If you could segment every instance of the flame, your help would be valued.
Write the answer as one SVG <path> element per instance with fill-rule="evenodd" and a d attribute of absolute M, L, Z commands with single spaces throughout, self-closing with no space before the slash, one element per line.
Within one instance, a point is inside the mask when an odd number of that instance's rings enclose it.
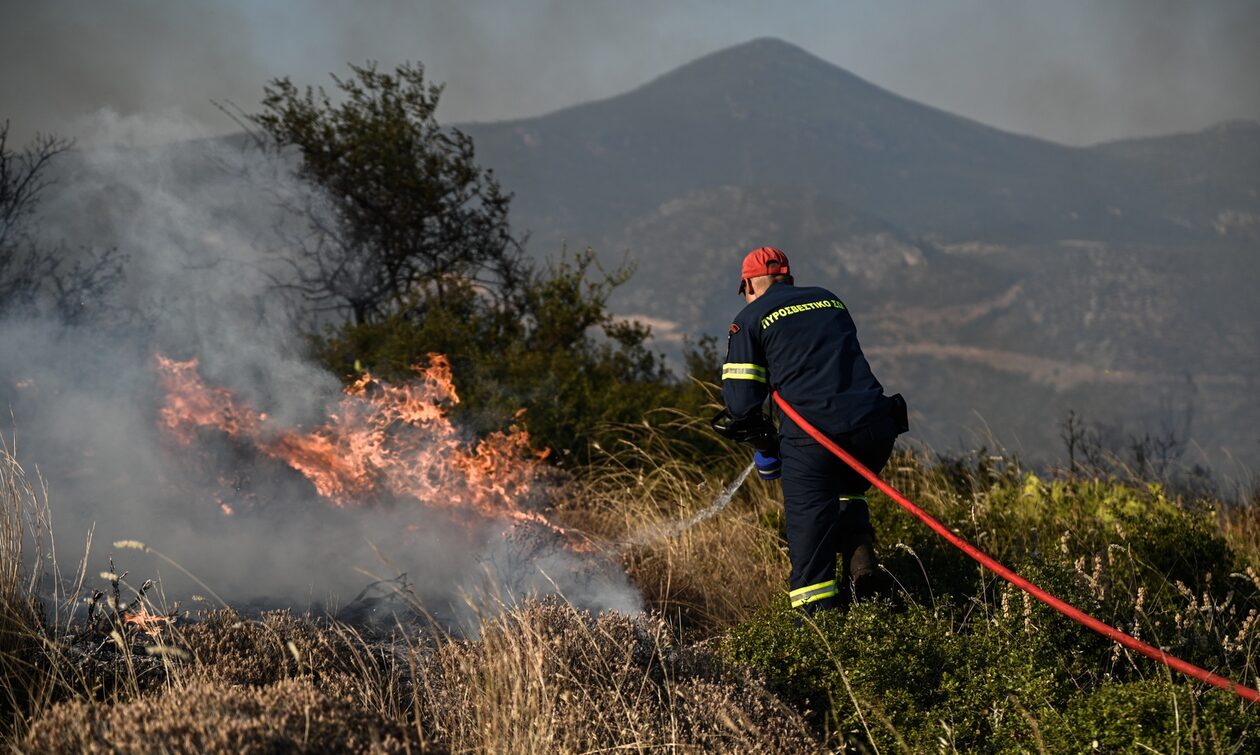
<path fill-rule="evenodd" d="M 363 505 L 384 496 L 413 498 L 429 506 L 473 513 L 483 518 L 533 522 L 564 534 L 540 514 L 521 507 L 541 478 L 545 454 L 531 453 L 528 433 L 519 423 L 471 444 L 462 438 L 446 415 L 449 407 L 459 403 L 448 359 L 440 354 L 430 354 L 427 367 L 412 366 L 419 379 L 401 384 L 385 383 L 366 373 L 345 389 L 345 394 L 324 423 L 308 432 L 278 426 L 267 416 L 236 400 L 229 390 L 206 385 L 198 373 L 198 360 L 179 361 L 156 355 L 156 365 L 167 398 L 159 413 L 160 424 L 182 445 L 192 444 L 201 430 L 213 429 L 252 446 L 304 475 L 324 498 L 341 507 Z"/>
<path fill-rule="evenodd" d="M 173 621 L 171 617 L 166 615 L 150 613 L 142 603 L 136 611 L 129 611 L 123 614 L 124 624 L 134 625 L 142 631 L 151 636 L 157 636 L 163 627 L 170 625 Z"/>

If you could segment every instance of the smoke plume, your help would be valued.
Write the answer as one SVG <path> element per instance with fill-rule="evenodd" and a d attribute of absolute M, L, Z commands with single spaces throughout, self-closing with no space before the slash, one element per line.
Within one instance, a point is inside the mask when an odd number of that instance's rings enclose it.
<path fill-rule="evenodd" d="M 104 570 L 111 552 L 135 580 L 159 576 L 168 600 L 214 593 L 234 605 L 344 606 L 372 581 L 405 575 L 427 612 L 456 621 L 481 594 L 509 600 L 527 592 L 560 593 L 582 607 L 638 611 L 640 600 L 619 569 L 598 568 L 555 545 L 522 540 L 499 521 L 472 526 L 417 501 L 351 508 L 332 507 L 293 471 L 222 439 L 185 449 L 157 429 L 163 394 L 153 363 L 157 352 L 176 359 L 198 358 L 206 383 L 223 387 L 283 426 L 310 427 L 343 395 L 336 377 L 307 362 L 295 308 L 274 290 L 279 235 L 257 231 L 286 221 L 274 200 L 306 191 L 284 168 L 239 143 L 204 138 L 194 125 L 178 121 L 103 117 L 97 126 L 116 138 L 118 129 L 181 140 L 170 148 L 101 147 L 66 155 L 40 213 L 43 240 L 70 248 L 107 242 L 129 255 L 126 276 L 113 305 L 90 323 L 74 326 L 18 314 L 0 323 L 0 400 L 12 410 L 10 428 L 20 461 L 47 481 L 62 569 L 82 558 L 84 537 L 92 533 L 88 574 Z M 261 505 L 225 516 L 224 497 L 245 488 Z M 154 554 L 113 548 L 121 540 L 137 540 L 177 562 L 194 580 Z M 193 452 L 212 456 L 211 464 L 189 462 Z M 189 166 L 215 164 L 212 174 Z"/>

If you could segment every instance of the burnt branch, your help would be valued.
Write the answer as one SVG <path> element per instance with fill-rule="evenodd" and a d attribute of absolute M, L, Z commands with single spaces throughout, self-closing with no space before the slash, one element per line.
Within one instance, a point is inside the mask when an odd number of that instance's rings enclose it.
<path fill-rule="evenodd" d="M 7 253 L 10 247 L 25 230 L 26 223 L 38 204 L 40 196 L 52 183 L 46 175 L 46 168 L 53 159 L 73 146 L 71 141 L 48 135 L 38 135 L 33 142 L 20 152 L 13 151 L 8 144 L 9 123 L 7 119 L 0 128 L 0 249 Z M 0 257 L 0 266 L 4 266 L 4 259 Z"/>
<path fill-rule="evenodd" d="M 50 313 L 67 322 L 79 321 L 87 311 L 98 308 L 122 279 L 127 256 L 113 248 L 102 251 L 83 249 L 73 252 L 63 245 L 47 246 L 37 241 L 31 225 L 41 197 L 53 183 L 47 172 L 52 161 L 74 145 L 71 141 L 51 136 L 39 136 L 22 151 L 14 151 L 8 144 L 8 121 L 0 127 L 0 315 L 19 310 Z"/>

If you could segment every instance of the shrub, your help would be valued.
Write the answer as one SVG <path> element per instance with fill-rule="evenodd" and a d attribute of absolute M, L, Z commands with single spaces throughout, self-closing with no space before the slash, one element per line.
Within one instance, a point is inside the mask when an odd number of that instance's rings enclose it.
<path fill-rule="evenodd" d="M 344 326 L 316 343 L 320 358 L 333 372 L 352 379 L 357 365 L 389 380 L 412 377 L 410 367 L 432 351 L 448 355 L 461 398 L 454 416 L 474 433 L 501 427 L 505 419 L 525 408 L 525 422 L 537 450 L 550 449 L 556 462 L 570 467 L 587 460 L 590 445 L 614 443 L 618 424 L 652 421 L 654 411 L 663 407 L 680 407 L 697 411 L 709 396 L 689 379 L 678 379 L 668 370 L 662 357 L 647 348 L 648 327 L 616 318 L 607 309 L 607 296 L 630 275 L 627 269 L 600 276 L 593 252 L 563 258 L 525 282 L 519 299 L 492 306 L 471 285 L 452 283 L 441 297 L 429 297 L 412 308 L 377 323 Z M 717 379 L 717 357 L 709 340 L 691 352 L 686 368 L 699 379 Z"/>
<path fill-rule="evenodd" d="M 807 621 L 779 605 L 736 627 L 722 645 L 727 656 L 764 674 L 769 688 L 809 715 L 820 735 L 918 751 L 940 746 L 979 751 L 1080 751 L 1092 748 L 1099 727 L 1119 715 L 1127 718 L 1102 745 L 1103 751 L 1140 742 L 1156 747 L 1233 752 L 1247 740 L 1249 707 L 1232 696 L 1209 691 L 1177 675 L 1174 683 L 1156 681 L 1170 672 L 1073 622 L 983 570 L 904 511 L 881 497 L 871 498 L 885 565 L 898 585 L 897 599 Z M 1255 651 L 1260 621 L 1260 578 L 1215 526 L 1210 511 L 1167 495 L 1161 486 L 1081 479 L 1044 481 L 1010 463 L 946 464 L 928 468 L 904 456 L 888 465 L 894 484 L 955 530 L 1038 585 L 1108 623 L 1187 660 L 1254 687 L 1256 677 Z"/>
<path fill-rule="evenodd" d="M 1042 724 L 1048 749 L 1057 752 L 1082 752 L 1094 750 L 1106 752 L 1132 751 L 1233 753 L 1255 751 L 1260 741 L 1255 729 L 1254 711 L 1230 692 L 1192 685 L 1174 684 L 1165 679 L 1154 678 L 1135 682 L 1106 684 L 1088 694 L 1074 698 L 1063 714 L 1051 716 Z"/>
<path fill-rule="evenodd" d="M 1033 734 L 1019 710 L 1045 710 L 1066 696 L 1070 680 L 1053 665 L 1054 653 L 1033 633 L 1024 633 L 1019 621 L 978 626 L 967 632 L 955 631 L 948 614 L 917 605 L 900 612 L 889 612 L 887 604 L 864 604 L 846 614 L 827 612 L 810 621 L 783 607 L 770 610 L 733 631 L 723 647 L 731 659 L 747 664 L 765 676 L 769 688 L 800 709 L 809 709 L 814 726 L 838 739 L 876 742 L 877 747 L 907 745 L 916 751 L 934 746 L 944 734 L 955 747 L 972 748 L 1004 742 L 1013 747 L 1028 747 Z"/>
<path fill-rule="evenodd" d="M 421 749 L 408 732 L 395 723 L 368 712 L 351 700 L 322 691 L 311 679 L 289 679 L 261 686 L 237 686 L 221 681 L 198 680 L 128 702 L 108 706 L 86 699 L 60 704 L 36 722 L 21 748 L 28 752 L 202 752 L 245 753 L 306 752 L 312 753 L 369 752 L 415 752 Z"/>
<path fill-rule="evenodd" d="M 843 614 L 833 612 L 809 621 L 785 609 L 773 609 L 736 629 L 722 646 L 729 657 L 763 674 L 769 689 L 809 716 L 818 731 L 836 740 L 926 751 L 944 743 L 960 751 L 993 752 L 1026 751 L 1043 748 L 1053 752 L 1126 751 L 1138 742 L 1166 753 L 1180 747 L 1206 752 L 1241 752 L 1255 742 L 1251 707 L 1228 692 L 1159 679 L 1091 684 L 1058 663 L 1060 645 L 1019 618 L 972 625 L 964 631 L 954 631 L 948 619 L 918 606 L 896 614 L 883 605 L 867 605 Z"/>

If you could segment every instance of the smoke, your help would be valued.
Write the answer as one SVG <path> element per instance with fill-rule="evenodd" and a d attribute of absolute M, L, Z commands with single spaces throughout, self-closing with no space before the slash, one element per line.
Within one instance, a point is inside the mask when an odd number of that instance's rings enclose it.
<path fill-rule="evenodd" d="M 207 383 L 224 386 L 283 425 L 312 426 L 342 394 L 336 378 L 305 360 L 294 307 L 274 290 L 277 234 L 262 231 L 285 221 L 273 200 L 306 191 L 280 165 L 230 141 L 207 139 L 195 124 L 175 118 L 146 119 L 102 114 L 95 125 L 108 141 L 126 133 L 147 144 L 153 134 L 181 140 L 169 148 L 100 147 L 63 156 L 57 181 L 40 210 L 40 225 L 46 243 L 117 245 L 130 258 L 113 313 L 71 328 L 53 320 L 14 315 L 0 325 L 0 402 L 12 410 L 6 433 L 15 438 L 19 461 L 47 480 L 62 570 L 83 557 L 82 542 L 91 533 L 88 574 L 105 570 L 111 553 L 136 582 L 156 576 L 171 601 L 212 592 L 233 605 L 343 606 L 372 581 L 402 575 L 429 612 L 450 621 L 465 617 L 480 595 L 510 600 L 528 592 L 561 593 L 584 608 L 639 610 L 640 599 L 617 568 L 597 568 L 544 541 L 532 541 L 528 551 L 497 522 L 474 527 L 416 502 L 348 509 L 330 507 L 299 474 L 225 440 L 193 451 L 176 444 L 156 429 L 163 393 L 152 364 L 155 351 L 174 358 L 198 357 Z M 226 517 L 220 503 L 238 487 L 260 504 Z M 180 564 L 177 569 L 155 554 L 111 547 L 119 540 L 137 540 Z M 210 463 L 193 463 L 192 453 L 211 454 Z"/>
<path fill-rule="evenodd" d="M 991 73 L 978 79 L 989 91 L 971 95 L 976 100 L 987 94 L 992 104 L 960 111 L 996 125 L 1073 144 L 1195 130 L 1228 119 L 1260 119 L 1260 51 L 1256 31 L 1260 26 L 1260 4 L 1247 0 L 1210 0 L 1202 3 L 1177 0 L 1122 0 L 1115 2 L 1085 4 L 985 3 L 974 24 L 991 33 L 996 57 L 1010 59 L 1000 79 Z"/>
<path fill-rule="evenodd" d="M 106 108 L 128 116 L 177 109 L 192 114 L 202 123 L 212 122 L 214 114 L 210 99 L 260 87 L 257 72 L 263 63 L 260 44 L 245 14 L 227 4 L 171 3 L 160 0 L 129 0 L 107 3 L 83 3 L 61 0 L 37 3 L 9 3 L 0 11 L 0 45 L 6 64 L 0 67 L 0 111 L 11 121 L 19 141 L 36 130 L 89 139 L 105 136 L 94 129 L 91 114 Z"/>
<path fill-rule="evenodd" d="M 712 48 L 696 48 L 694 35 L 674 23 L 673 4 L 659 0 L 630 4 L 601 0 L 577 4 L 538 0 L 526 3 L 486 0 L 451 3 L 428 0 L 380 0 L 352 6 L 328 0 L 194 4 L 141 0 L 118 0 L 105 5 L 51 0 L 7 9 L 0 21 L 0 49 L 20 66 L 0 66 L 0 116 L 14 119 L 14 133 L 21 141 L 40 129 L 90 141 L 100 135 L 82 127 L 82 118 L 106 107 L 127 116 L 175 108 L 221 134 L 236 127 L 216 109 L 213 101 L 251 104 L 260 100 L 264 83 L 286 75 L 303 84 L 328 85 L 328 74 L 345 72 L 347 62 L 379 61 L 386 69 L 406 60 L 424 62 L 433 81 L 449 83 L 441 113 L 443 120 L 496 119 L 538 113 L 624 90 Z"/>

